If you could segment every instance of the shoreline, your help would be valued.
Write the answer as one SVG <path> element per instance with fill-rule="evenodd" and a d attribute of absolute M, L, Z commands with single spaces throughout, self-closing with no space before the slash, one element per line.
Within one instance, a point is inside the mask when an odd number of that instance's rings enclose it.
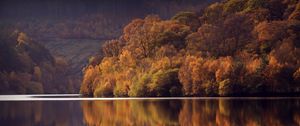
<path fill-rule="evenodd" d="M 108 101 L 129 100 L 279 100 L 296 99 L 300 99 L 300 96 L 249 96 L 239 96 L 209 97 L 81 97 L 81 94 L 36 94 L 34 95 L 0 95 L 0 102 L 21 101 Z"/>

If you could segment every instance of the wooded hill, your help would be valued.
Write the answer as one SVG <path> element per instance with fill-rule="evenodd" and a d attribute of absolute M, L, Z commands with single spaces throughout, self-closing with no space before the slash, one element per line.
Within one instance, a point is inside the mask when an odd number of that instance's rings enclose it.
<path fill-rule="evenodd" d="M 107 96 L 222 96 L 259 95 L 291 93 L 299 93 L 300 89 L 300 20 L 300 2 L 297 0 L 226 0 L 226 1 L 214 3 L 200 13 L 188 12 L 182 12 L 177 14 L 172 18 L 168 20 L 163 20 L 159 17 L 155 15 L 150 15 L 142 19 L 135 19 L 124 28 L 123 33 L 118 39 L 107 41 L 103 46 L 103 56 L 99 55 L 90 58 L 90 62 L 84 71 L 84 77 L 80 92 L 85 95 L 98 97 Z"/>

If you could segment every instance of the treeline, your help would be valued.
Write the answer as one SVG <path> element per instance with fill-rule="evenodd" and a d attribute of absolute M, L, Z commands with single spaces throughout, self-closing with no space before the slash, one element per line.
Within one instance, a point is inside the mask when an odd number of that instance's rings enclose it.
<path fill-rule="evenodd" d="M 183 96 L 222 96 L 245 95 L 260 95 L 289 93 L 299 93 L 300 89 L 300 20 L 300 2 L 296 0 L 226 0 L 228 1 L 219 2 L 212 4 L 200 13 L 186 12 L 179 13 L 169 20 L 161 20 L 157 15 L 150 15 L 143 19 L 135 19 L 124 28 L 123 33 L 119 39 L 111 40 L 107 42 L 103 45 L 103 52 L 104 56 L 95 56 L 90 59 L 90 64 L 84 69 L 84 77 L 80 92 L 85 95 L 98 97 L 107 96 Z"/>
<path fill-rule="evenodd" d="M 0 38 L 0 94 L 22 94 L 45 93 L 74 93 L 74 83 L 72 77 L 66 74 L 66 69 L 68 69 L 68 65 L 66 61 L 60 58 L 54 58 L 47 49 L 37 42 L 33 40 L 24 33 L 16 30 L 15 32 L 1 31 Z"/>

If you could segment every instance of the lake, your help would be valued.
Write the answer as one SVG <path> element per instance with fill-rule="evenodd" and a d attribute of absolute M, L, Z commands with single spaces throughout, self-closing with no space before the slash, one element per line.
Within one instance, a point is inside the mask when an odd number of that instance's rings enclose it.
<path fill-rule="evenodd" d="M 300 98 L 296 97 L 267 97 L 261 98 L 255 97 L 235 98 L 225 97 L 221 98 L 215 97 L 203 97 L 197 98 L 193 97 L 151 98 L 82 98 L 75 94 L 70 94 L 66 95 L 6 95 L 0 96 L 0 126 L 83 126 L 81 125 L 93 126 L 97 125 L 104 126 L 179 126 L 177 125 L 186 126 L 300 126 Z"/>

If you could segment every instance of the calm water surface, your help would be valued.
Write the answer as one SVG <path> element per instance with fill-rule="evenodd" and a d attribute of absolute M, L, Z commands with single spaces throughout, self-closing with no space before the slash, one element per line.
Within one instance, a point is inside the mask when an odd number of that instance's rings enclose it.
<path fill-rule="evenodd" d="M 184 126 L 300 126 L 300 98 L 175 98 L 169 99 L 165 98 L 157 99 L 152 98 L 144 99 L 105 99 L 79 98 L 75 95 L 73 96 L 23 96 L 0 96 L 0 126 L 80 126 L 84 125 L 93 126 L 141 126 L 175 126 L 179 125 Z"/>

